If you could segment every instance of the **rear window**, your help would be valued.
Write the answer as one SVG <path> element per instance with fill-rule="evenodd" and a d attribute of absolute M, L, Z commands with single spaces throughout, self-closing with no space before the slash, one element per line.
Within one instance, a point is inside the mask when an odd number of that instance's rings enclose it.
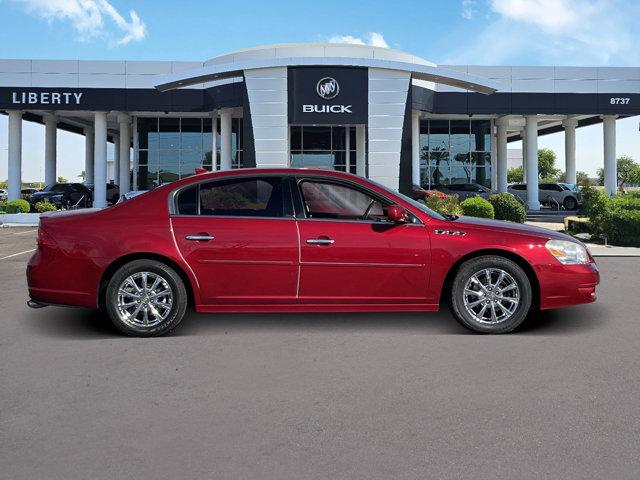
<path fill-rule="evenodd" d="M 284 217 L 284 201 L 282 179 L 278 177 L 268 178 L 250 178 L 244 177 L 240 179 L 232 179 L 209 182 L 189 187 L 179 192 L 176 201 L 177 213 L 184 215 L 239 216 L 268 217 Z"/>

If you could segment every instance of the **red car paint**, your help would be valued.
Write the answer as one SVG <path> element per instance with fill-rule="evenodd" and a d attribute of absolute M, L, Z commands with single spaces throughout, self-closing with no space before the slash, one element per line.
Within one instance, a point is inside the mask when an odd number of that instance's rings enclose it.
<path fill-rule="evenodd" d="M 31 299 L 44 303 L 97 307 L 110 274 L 129 259 L 152 258 L 163 260 L 180 272 L 190 289 L 196 311 L 436 311 L 439 307 L 442 290 L 450 273 L 464 260 L 480 254 L 502 254 L 518 261 L 528 273 L 540 308 L 545 309 L 594 301 L 599 275 L 594 261 L 583 265 L 562 265 L 545 247 L 545 242 L 551 238 L 570 239 L 563 234 L 522 224 L 465 217 L 454 220 L 439 219 L 415 207 L 412 203 L 365 179 L 340 172 L 298 169 L 244 169 L 198 175 L 166 185 L 122 203 L 102 210 L 81 210 L 46 214 L 41 217 L 37 249 L 26 268 Z M 303 178 L 319 176 L 358 185 L 375 192 L 411 212 L 420 222 L 382 225 L 369 222 L 309 219 L 292 216 L 275 219 L 268 218 L 171 215 L 168 200 L 177 188 L 195 183 L 234 176 L 256 176 L 279 175 Z M 209 242 L 185 242 L 185 236 L 204 233 L 216 236 Z M 331 245 L 309 245 L 304 239 L 334 239 Z M 464 232 L 464 235 L 448 235 L 443 232 Z"/>

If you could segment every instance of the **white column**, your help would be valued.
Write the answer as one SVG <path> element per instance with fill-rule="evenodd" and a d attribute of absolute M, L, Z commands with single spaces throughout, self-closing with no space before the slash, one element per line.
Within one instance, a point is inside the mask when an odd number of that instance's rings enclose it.
<path fill-rule="evenodd" d="M 526 130 L 524 127 L 521 131 L 522 147 L 522 155 L 523 177 L 523 183 L 527 183 L 527 170 L 526 166 L 527 160 L 527 145 Z"/>
<path fill-rule="evenodd" d="M 526 165 L 527 177 L 527 208 L 530 210 L 540 210 L 540 205 L 538 191 L 538 159 L 537 155 L 538 145 L 537 115 L 526 115 L 526 122 L 527 156 L 526 154 L 527 161 Z"/>
<path fill-rule="evenodd" d="M 566 182 L 575 184 L 577 180 L 576 175 L 576 128 L 578 124 L 577 119 L 569 117 L 562 122 L 565 133 L 565 172 Z"/>
<path fill-rule="evenodd" d="M 351 148 L 350 143 L 350 126 L 346 126 L 345 129 L 345 149 L 346 153 L 345 164 L 345 170 L 348 174 L 350 171 L 350 152 Z"/>
<path fill-rule="evenodd" d="M 93 127 L 84 127 L 85 143 L 85 184 L 93 184 L 94 178 L 94 148 L 95 150 L 94 141 L 94 131 Z"/>
<path fill-rule="evenodd" d="M 366 175 L 366 134 L 364 125 L 358 125 L 354 128 L 356 128 L 356 173 L 358 176 L 365 177 Z"/>
<path fill-rule="evenodd" d="M 491 123 L 490 127 L 491 135 L 490 134 L 491 142 L 490 154 L 491 156 L 491 190 L 497 191 L 498 189 L 497 159 L 497 133 L 496 120 L 491 118 Z"/>
<path fill-rule="evenodd" d="M 507 176 L 508 163 L 507 162 L 507 140 L 508 118 L 502 117 L 496 120 L 497 133 L 496 138 L 496 151 L 497 189 L 500 192 L 506 192 L 508 183 Z"/>
<path fill-rule="evenodd" d="M 57 147 L 57 124 L 58 120 L 56 116 L 51 114 L 45 114 L 43 117 L 45 125 L 45 176 L 44 183 L 47 185 L 57 182 L 56 167 L 57 159 L 56 155 Z"/>
<path fill-rule="evenodd" d="M 218 111 L 214 110 L 211 114 L 212 122 L 212 171 L 217 171 L 217 127 Z"/>
<path fill-rule="evenodd" d="M 133 168 L 132 183 L 131 190 L 138 190 L 138 176 L 139 154 L 139 138 L 137 126 L 137 117 L 133 116 L 133 135 L 132 133 L 133 141 Z"/>
<path fill-rule="evenodd" d="M 94 129 L 95 138 L 94 159 L 94 195 L 93 206 L 100 208 L 106 206 L 107 160 L 107 112 L 95 112 Z"/>
<path fill-rule="evenodd" d="M 232 167 L 232 112 L 229 108 L 220 110 L 221 128 L 221 170 L 230 170 Z"/>
<path fill-rule="evenodd" d="M 131 126 L 131 118 L 125 114 L 118 114 L 118 120 L 120 133 L 119 137 L 120 141 L 117 147 L 119 151 L 119 175 L 116 179 L 116 182 L 119 186 L 119 193 L 121 195 L 130 191 L 130 162 Z"/>
<path fill-rule="evenodd" d="M 602 115 L 603 123 L 604 159 L 604 184 L 606 195 L 614 195 L 617 191 L 617 176 L 616 153 L 616 115 Z"/>
<path fill-rule="evenodd" d="M 120 172 L 120 152 L 119 148 L 120 142 L 120 135 L 114 135 L 113 138 L 114 153 L 113 172 L 113 178 L 108 180 L 113 180 L 114 184 L 118 184 Z"/>
<path fill-rule="evenodd" d="M 412 142 L 412 183 L 415 185 L 420 185 L 420 111 L 412 111 L 412 134 L 411 138 Z"/>
<path fill-rule="evenodd" d="M 8 200 L 20 199 L 21 191 L 22 148 L 22 111 L 15 110 L 11 110 L 7 112 L 8 114 Z"/>

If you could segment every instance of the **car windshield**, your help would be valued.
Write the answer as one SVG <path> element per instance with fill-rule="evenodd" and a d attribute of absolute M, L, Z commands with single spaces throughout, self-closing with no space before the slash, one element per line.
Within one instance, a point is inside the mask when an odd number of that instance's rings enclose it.
<path fill-rule="evenodd" d="M 372 180 L 368 179 L 368 182 L 372 183 L 393 195 L 400 197 L 403 200 L 425 213 L 437 219 L 442 220 L 447 220 L 447 218 L 435 211 L 427 207 L 425 204 L 412 199 L 409 197 L 396 191 L 394 191 L 383 185 L 379 183 Z"/>
<path fill-rule="evenodd" d="M 560 184 L 563 189 L 571 191 L 576 191 L 578 190 L 578 186 L 576 184 L 562 183 Z"/>

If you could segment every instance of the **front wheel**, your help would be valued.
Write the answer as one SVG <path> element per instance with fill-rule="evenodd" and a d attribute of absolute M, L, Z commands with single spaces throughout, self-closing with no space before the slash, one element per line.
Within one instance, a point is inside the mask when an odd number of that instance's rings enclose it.
<path fill-rule="evenodd" d="M 165 264 L 154 260 L 143 259 L 130 262 L 121 267 L 111 278 L 106 291 L 105 304 L 108 315 L 115 326 L 127 335 L 144 337 L 159 336 L 177 327 L 185 315 L 187 304 L 187 293 L 183 282 L 179 275 L 171 268 Z"/>
<path fill-rule="evenodd" d="M 573 197 L 566 197 L 564 200 L 563 205 L 566 211 L 567 210 L 576 210 L 578 206 L 577 200 Z"/>
<path fill-rule="evenodd" d="M 491 255 L 474 258 L 461 265 L 453 281 L 451 290 L 450 307 L 456 320 L 464 326 L 476 332 L 483 333 L 507 333 L 518 327 L 525 319 L 531 307 L 532 301 L 532 291 L 531 284 L 525 272 L 518 264 L 504 257 Z"/>

